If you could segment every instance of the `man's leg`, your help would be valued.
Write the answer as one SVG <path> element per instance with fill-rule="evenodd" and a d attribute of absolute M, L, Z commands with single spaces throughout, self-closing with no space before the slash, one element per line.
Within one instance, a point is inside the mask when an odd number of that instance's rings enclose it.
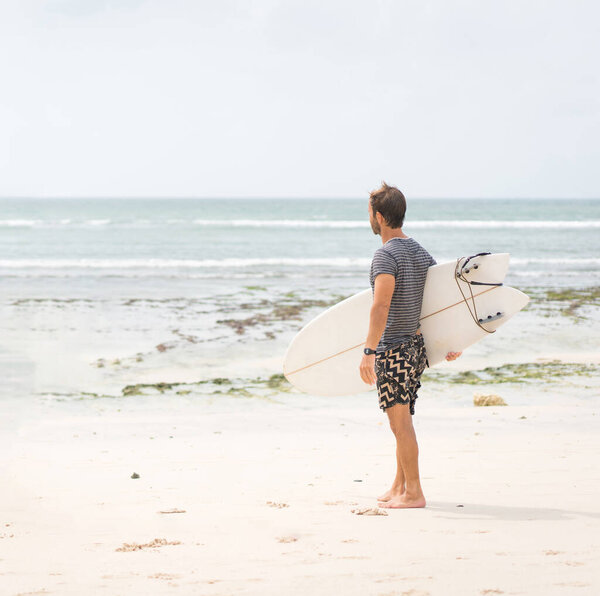
<path fill-rule="evenodd" d="M 405 490 L 405 478 L 401 463 L 400 452 L 400 446 L 396 440 L 396 459 L 397 469 L 395 478 L 391 488 L 377 499 L 380 501 L 388 501 L 392 498 L 403 494 Z"/>
<path fill-rule="evenodd" d="M 399 508 L 425 507 L 426 503 L 420 483 L 418 463 L 418 446 L 410 412 L 409 404 L 397 404 L 386 409 L 392 431 L 396 437 L 398 468 L 402 470 L 405 484 L 404 493 L 391 495 L 389 500 L 380 503 L 382 507 Z M 395 482 L 399 479 L 397 474 Z"/>

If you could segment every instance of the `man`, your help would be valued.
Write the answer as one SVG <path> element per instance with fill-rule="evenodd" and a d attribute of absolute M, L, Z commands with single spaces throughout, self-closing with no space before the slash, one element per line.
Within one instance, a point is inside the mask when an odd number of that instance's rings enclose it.
<path fill-rule="evenodd" d="M 365 383 L 377 385 L 380 408 L 387 413 L 391 429 L 395 436 L 397 469 L 395 478 L 390 489 L 378 498 L 380 507 L 403 508 L 425 507 L 426 503 L 420 481 L 418 465 L 418 446 L 412 420 L 421 375 L 428 363 L 419 321 L 427 269 L 437 261 L 413 238 L 405 235 L 402 230 L 406 209 L 406 200 L 401 191 L 384 183 L 381 188 L 370 194 L 368 207 L 370 223 L 374 234 L 381 235 L 383 246 L 376 250 L 372 261 L 370 279 L 373 292 L 373 303 L 370 313 L 370 324 L 359 374 Z M 450 352 L 445 356 L 448 361 L 456 359 L 463 352 Z"/>

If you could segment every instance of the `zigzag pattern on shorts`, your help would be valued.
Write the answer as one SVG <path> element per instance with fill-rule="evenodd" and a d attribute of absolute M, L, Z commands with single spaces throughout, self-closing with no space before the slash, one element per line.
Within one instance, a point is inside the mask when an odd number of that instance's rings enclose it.
<path fill-rule="evenodd" d="M 376 360 L 375 365 L 380 408 L 384 410 L 396 403 L 410 404 L 410 413 L 414 415 L 415 402 L 417 395 L 417 391 L 420 386 L 420 374 L 426 365 L 422 346 L 408 346 L 386 353 L 383 358 Z"/>
<path fill-rule="evenodd" d="M 401 354 L 392 352 L 386 360 L 387 367 L 395 380 L 403 387 L 405 387 L 408 379 L 410 371 L 413 368 Z"/>
<path fill-rule="evenodd" d="M 410 402 L 409 398 L 401 398 L 399 386 L 393 380 L 387 380 L 379 385 L 379 397 L 380 407 L 388 407 L 396 403 L 401 403 L 405 404 Z M 412 408 L 412 402 L 411 404 L 411 410 Z"/>

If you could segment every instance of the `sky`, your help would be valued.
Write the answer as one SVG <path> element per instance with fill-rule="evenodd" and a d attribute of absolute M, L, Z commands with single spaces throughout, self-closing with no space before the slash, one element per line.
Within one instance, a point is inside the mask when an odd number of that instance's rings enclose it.
<path fill-rule="evenodd" d="M 362 197 L 384 180 L 401 188 L 408 197 L 537 197 L 600 198 L 600 86 L 598 73 L 600 4 L 579 0 L 363 0 L 1 0 L 0 11 L 0 197 Z"/>

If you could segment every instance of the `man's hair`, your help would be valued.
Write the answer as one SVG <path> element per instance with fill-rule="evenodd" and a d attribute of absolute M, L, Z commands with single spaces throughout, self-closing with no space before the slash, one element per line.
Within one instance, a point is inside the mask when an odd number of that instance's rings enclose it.
<path fill-rule="evenodd" d="M 378 189 L 370 193 L 370 200 L 374 215 L 377 211 L 381 214 L 390 228 L 400 228 L 402 227 L 406 211 L 406 200 L 403 194 L 398 188 L 388 185 L 382 181 L 382 186 Z"/>

